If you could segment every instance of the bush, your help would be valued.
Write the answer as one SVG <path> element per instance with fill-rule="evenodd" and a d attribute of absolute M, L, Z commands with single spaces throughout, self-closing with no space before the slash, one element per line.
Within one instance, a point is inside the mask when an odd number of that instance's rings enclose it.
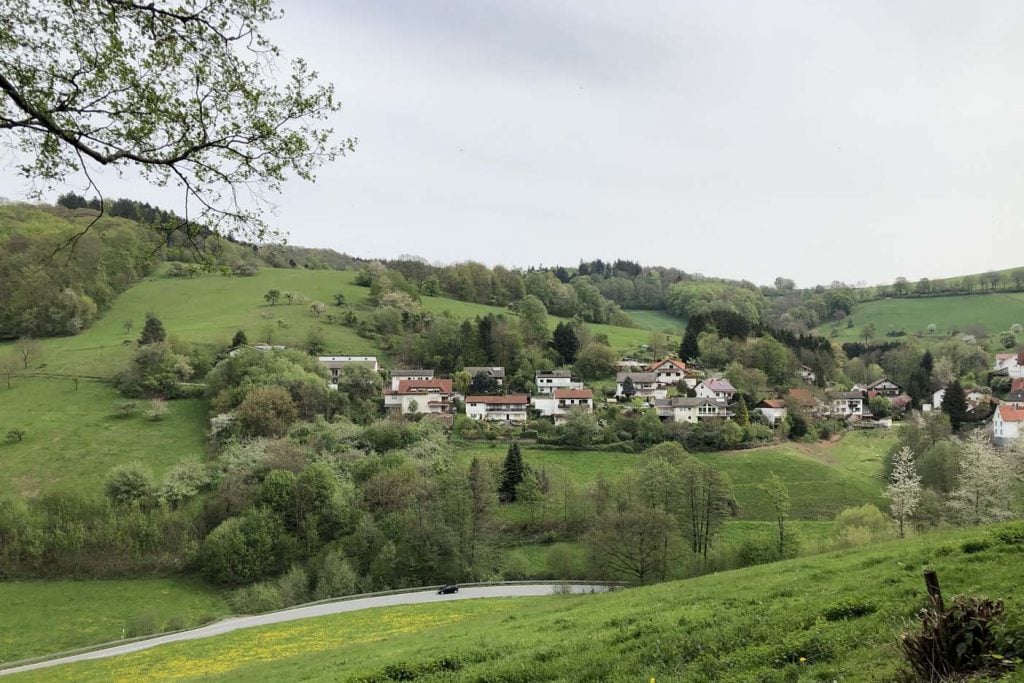
<path fill-rule="evenodd" d="M 6 434 L 6 439 L 11 442 L 22 442 L 26 434 L 26 430 L 19 428 L 13 428 L 8 430 Z"/>
<path fill-rule="evenodd" d="M 300 604 L 308 601 L 309 595 L 309 576 L 302 567 L 295 565 L 288 572 L 278 579 L 278 585 L 284 606 L 288 606 Z"/>
<path fill-rule="evenodd" d="M 822 616 L 828 621 L 838 621 L 857 618 L 869 615 L 875 612 L 877 608 L 874 604 L 860 599 L 850 598 L 846 598 L 832 605 L 824 611 Z"/>
<path fill-rule="evenodd" d="M 976 596 L 956 596 L 950 607 L 940 612 L 933 608 L 920 611 L 921 629 L 920 633 L 902 634 L 900 644 L 909 669 L 923 681 L 960 679 L 973 674 L 996 675 L 1008 672 L 1013 660 L 1007 658 L 1006 644 L 998 635 L 997 627 L 1002 619 L 1004 607 L 1002 602 Z"/>
<path fill-rule="evenodd" d="M 118 405 L 118 414 L 120 417 L 127 418 L 136 414 L 138 408 L 136 402 L 126 402 Z"/>
<path fill-rule="evenodd" d="M 167 408 L 166 401 L 159 398 L 157 398 L 152 400 L 146 414 L 149 419 L 153 421 L 159 421 L 163 419 L 167 412 Z"/>
<path fill-rule="evenodd" d="M 179 631 L 187 629 L 189 625 L 187 618 L 182 615 L 175 615 L 168 620 L 163 630 L 167 632 Z"/>
<path fill-rule="evenodd" d="M 228 601 L 233 610 L 240 614 L 255 614 L 273 611 L 284 607 L 284 601 L 280 589 L 276 584 L 269 582 L 261 582 L 232 591 L 228 597 Z"/>
<path fill-rule="evenodd" d="M 213 582 L 228 585 L 238 585 L 261 579 L 280 572 L 286 565 L 291 549 L 281 520 L 267 510 L 254 508 L 241 517 L 233 517 L 224 521 L 209 534 L 200 548 L 198 557 L 199 565 L 205 576 Z"/>
<path fill-rule="evenodd" d="M 335 549 L 327 552 L 315 566 L 316 582 L 315 581 L 314 599 L 319 600 L 350 595 L 357 591 L 358 576 L 348 561 L 340 551 Z"/>
<path fill-rule="evenodd" d="M 154 488 L 152 474 L 142 466 L 137 464 L 117 466 L 109 473 L 104 486 L 105 493 L 113 502 L 123 505 L 144 505 L 152 499 Z"/>
<path fill-rule="evenodd" d="M 159 623 L 155 615 L 150 612 L 144 612 L 131 619 L 125 626 L 125 635 L 130 638 L 154 634 L 159 631 Z"/>

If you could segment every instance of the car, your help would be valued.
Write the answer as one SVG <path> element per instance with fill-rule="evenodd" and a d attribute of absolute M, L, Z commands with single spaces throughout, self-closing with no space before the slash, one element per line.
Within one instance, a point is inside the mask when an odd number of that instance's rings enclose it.
<path fill-rule="evenodd" d="M 458 585 L 452 584 L 441 586 L 437 592 L 440 595 L 444 595 L 457 593 L 459 589 Z"/>

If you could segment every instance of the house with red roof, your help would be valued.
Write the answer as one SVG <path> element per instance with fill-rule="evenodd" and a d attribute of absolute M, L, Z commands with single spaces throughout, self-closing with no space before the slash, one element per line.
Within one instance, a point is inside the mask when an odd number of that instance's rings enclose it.
<path fill-rule="evenodd" d="M 452 412 L 454 407 L 452 400 L 452 379 L 413 379 L 398 381 L 396 389 L 388 389 L 384 394 L 385 409 L 402 414 L 447 414 Z"/>
<path fill-rule="evenodd" d="M 1012 381 L 1010 391 L 1005 402 L 1018 408 L 1024 408 L 1024 377 L 1020 378 L 1014 378 Z"/>
<path fill-rule="evenodd" d="M 685 363 L 679 360 L 671 358 L 666 358 L 648 366 L 645 371 L 655 373 L 657 383 L 662 386 L 675 385 L 684 380 L 685 376 L 686 367 Z"/>
<path fill-rule="evenodd" d="M 785 399 L 764 399 L 755 406 L 755 410 L 761 413 L 769 422 L 773 426 L 784 420 L 787 414 L 787 404 Z"/>
<path fill-rule="evenodd" d="M 489 395 L 467 396 L 465 402 L 467 418 L 494 422 L 521 423 L 527 421 L 527 409 L 530 403 L 530 397 L 525 394 L 515 394 L 511 395 Z"/>
<path fill-rule="evenodd" d="M 1013 378 L 1019 378 L 1024 377 L 1024 352 L 1011 352 L 1009 353 L 1002 353 L 996 354 L 996 358 L 994 370 L 997 374 L 1005 370 L 1007 375 Z"/>
<path fill-rule="evenodd" d="M 1010 404 L 1002 403 L 997 408 L 993 416 L 993 441 L 996 445 L 1007 446 L 1024 434 L 1024 408 L 1020 408 Z"/>

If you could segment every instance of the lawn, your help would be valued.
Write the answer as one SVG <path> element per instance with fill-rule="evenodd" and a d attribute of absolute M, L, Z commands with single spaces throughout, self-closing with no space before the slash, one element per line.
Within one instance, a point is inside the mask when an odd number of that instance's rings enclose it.
<path fill-rule="evenodd" d="M 0 492 L 33 495 L 45 488 L 72 484 L 76 487 L 97 490 L 110 469 L 118 464 L 137 461 L 146 465 L 158 476 L 185 458 L 206 458 L 204 445 L 206 402 L 198 399 L 168 402 L 165 418 L 155 422 L 144 417 L 147 401 L 138 401 L 139 414 L 123 418 L 116 411 L 125 402 L 109 384 L 81 380 L 77 390 L 69 379 L 14 378 L 12 390 L 0 383 L 0 433 L 16 427 L 26 431 L 22 442 L 0 441 Z"/>
<path fill-rule="evenodd" d="M 702 461 L 713 464 L 728 476 L 741 509 L 741 518 L 747 520 L 772 520 L 773 516 L 767 495 L 760 487 L 773 471 L 786 482 L 790 492 L 793 518 L 804 520 L 830 520 L 844 508 L 869 503 L 883 506 L 881 474 L 882 458 L 895 440 L 892 434 L 852 432 L 837 442 L 822 444 L 802 444 L 786 443 L 762 449 L 695 454 Z M 642 455 L 616 452 L 574 451 L 523 446 L 523 460 L 532 467 L 545 470 L 555 489 L 567 477 L 579 487 L 590 485 L 600 476 L 613 481 L 641 461 Z M 465 466 L 475 455 L 492 461 L 504 458 L 507 446 L 503 444 L 474 444 L 461 447 L 457 454 L 458 461 Z M 509 519 L 518 519 L 519 515 L 507 512 Z"/>
<path fill-rule="evenodd" d="M 169 579 L 144 579 L 89 581 L 22 581 L 0 582 L 0 603 L 3 607 L 0 623 L 0 663 L 116 640 L 132 634 L 139 628 L 153 626 L 158 630 L 196 626 L 228 614 L 228 608 L 221 595 L 198 581 L 183 578 Z"/>
<path fill-rule="evenodd" d="M 901 658 L 897 642 L 900 632 L 916 628 L 915 613 L 927 603 L 921 573 L 925 567 L 936 569 L 946 595 L 971 592 L 1002 599 L 1019 624 L 1024 597 L 1019 568 L 1024 527 L 1020 525 L 940 532 L 921 537 L 607 594 L 465 601 L 363 611 L 245 630 L 213 638 L 174 644 L 124 656 L 25 674 L 19 680 L 121 680 L 144 681 L 191 677 L 245 681 L 313 680 L 532 681 L 552 680 L 765 681 L 895 681 Z"/>
<path fill-rule="evenodd" d="M 668 332 L 679 337 L 684 333 L 685 325 L 681 319 L 661 310 L 647 310 L 631 309 L 625 311 L 638 325 L 649 330 L 661 332 Z"/>
<path fill-rule="evenodd" d="M 866 324 L 874 324 L 876 331 L 876 340 L 903 339 L 885 337 L 889 328 L 905 330 L 909 336 L 921 332 L 925 342 L 936 342 L 947 338 L 953 329 L 963 331 L 970 326 L 980 326 L 986 328 L 990 335 L 997 335 L 1016 323 L 1024 324 L 1024 293 L 997 293 L 980 295 L 936 297 L 932 298 L 895 298 L 858 304 L 852 315 L 855 326 L 849 329 L 844 322 L 838 325 L 839 336 L 834 339 L 840 342 L 862 340 L 861 333 Z M 820 326 L 816 331 L 824 336 L 831 336 L 832 324 Z M 936 325 L 936 333 L 928 336 L 927 327 L 932 324 Z"/>

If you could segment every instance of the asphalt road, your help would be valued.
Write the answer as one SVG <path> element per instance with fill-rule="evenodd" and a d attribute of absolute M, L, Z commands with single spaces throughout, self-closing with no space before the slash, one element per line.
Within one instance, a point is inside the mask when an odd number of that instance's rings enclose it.
<path fill-rule="evenodd" d="M 231 618 L 191 630 L 155 637 L 91 651 L 0 670 L 0 676 L 77 662 L 112 657 L 139 651 L 170 643 L 211 637 L 237 630 L 328 615 L 382 607 L 483 598 L 539 596 L 555 594 L 567 589 L 574 593 L 608 592 L 610 586 L 596 584 L 516 584 L 460 588 L 458 594 L 438 595 L 435 589 L 351 599 L 298 607 L 254 616 Z"/>

